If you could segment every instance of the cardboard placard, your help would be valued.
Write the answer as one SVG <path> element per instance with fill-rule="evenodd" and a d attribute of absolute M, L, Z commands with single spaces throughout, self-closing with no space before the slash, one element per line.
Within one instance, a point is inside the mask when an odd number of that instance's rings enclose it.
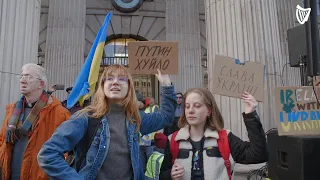
<path fill-rule="evenodd" d="M 318 101 L 314 92 L 317 91 L 319 92 L 320 88 L 315 88 L 315 91 L 314 91 L 312 86 L 300 86 L 298 87 L 277 87 L 276 90 L 275 102 L 276 104 L 276 124 L 278 129 L 278 133 L 280 136 L 285 135 L 320 135 L 320 104 L 316 102 Z"/>
<path fill-rule="evenodd" d="M 243 64 L 236 64 L 236 60 L 234 58 L 218 55 L 216 55 L 215 58 L 214 70 L 213 85 L 213 93 L 230 97 L 241 98 L 242 92 L 246 91 L 255 97 L 257 101 L 263 102 L 264 98 L 264 82 L 265 74 L 264 65 L 259 63 L 251 62 L 246 62 Z"/>
<path fill-rule="evenodd" d="M 157 69 L 160 69 L 163 74 L 178 74 L 178 42 L 160 41 L 138 41 L 134 42 L 129 42 L 128 47 L 129 71 L 133 74 L 157 74 Z"/>

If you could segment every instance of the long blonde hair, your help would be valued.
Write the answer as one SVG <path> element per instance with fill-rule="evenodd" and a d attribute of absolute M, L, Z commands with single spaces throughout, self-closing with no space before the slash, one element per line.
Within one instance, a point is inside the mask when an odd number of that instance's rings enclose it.
<path fill-rule="evenodd" d="M 108 105 L 108 100 L 104 92 L 104 79 L 106 76 L 113 75 L 111 74 L 115 72 L 119 75 L 128 77 L 128 91 L 127 95 L 120 105 L 124 107 L 126 115 L 130 122 L 131 123 L 136 123 L 137 128 L 137 132 L 139 132 L 140 128 L 141 120 L 139 113 L 138 106 L 138 104 L 135 92 L 132 77 L 128 71 L 124 66 L 118 65 L 111 65 L 107 67 L 106 67 L 100 77 L 99 81 L 98 88 L 93 97 L 91 104 L 80 111 L 81 115 L 83 113 L 88 113 L 88 116 L 91 117 L 95 118 L 99 118 L 103 116 L 109 111 L 110 105 L 109 103 Z"/>
<path fill-rule="evenodd" d="M 185 105 L 187 96 L 191 93 L 196 93 L 200 95 L 201 96 L 204 103 L 207 107 L 207 108 L 211 110 L 212 112 L 209 118 L 206 120 L 205 129 L 207 128 L 218 131 L 223 130 L 224 126 L 224 121 L 218 107 L 214 98 L 211 92 L 208 90 L 204 88 L 191 88 L 193 89 L 189 89 L 184 95 L 184 99 L 183 104 L 184 102 L 184 107 L 186 107 Z M 185 108 L 183 108 L 182 114 L 178 122 L 179 129 L 180 128 L 181 128 L 188 124 L 185 113 Z"/>

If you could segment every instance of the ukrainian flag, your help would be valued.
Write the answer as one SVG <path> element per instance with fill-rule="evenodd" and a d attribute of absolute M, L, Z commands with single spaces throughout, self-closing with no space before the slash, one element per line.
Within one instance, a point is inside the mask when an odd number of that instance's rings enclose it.
<path fill-rule="evenodd" d="M 107 14 L 107 15 L 102 26 L 101 25 L 100 29 L 92 46 L 85 62 L 76 80 L 72 90 L 67 100 L 67 108 L 72 108 L 79 100 L 80 106 L 83 106 L 84 100 L 92 95 L 95 90 L 95 87 L 98 81 L 99 70 L 104 50 L 105 42 L 107 36 L 107 32 L 110 21 L 112 14 L 111 12 Z"/>

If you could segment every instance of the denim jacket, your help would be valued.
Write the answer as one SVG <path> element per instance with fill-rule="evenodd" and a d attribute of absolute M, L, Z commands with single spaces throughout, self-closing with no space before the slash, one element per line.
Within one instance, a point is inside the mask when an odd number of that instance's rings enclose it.
<path fill-rule="evenodd" d="M 64 179 L 73 180 L 94 180 L 96 177 L 107 155 L 110 141 L 110 133 L 108 123 L 108 121 L 104 115 L 101 121 L 100 127 L 86 155 L 86 157 L 79 171 L 78 172 L 67 164 L 64 158 L 64 153 L 68 152 L 77 147 L 76 163 L 79 154 L 78 149 L 81 151 L 80 142 L 85 135 L 88 124 L 88 118 L 86 114 L 79 117 L 73 116 L 67 121 L 60 125 L 52 136 L 42 147 L 38 155 L 38 161 L 39 165 L 49 177 L 51 179 L 60 180 Z M 173 86 L 163 86 L 161 89 L 161 104 L 160 111 L 149 114 L 140 111 L 141 123 L 140 132 L 144 135 L 159 130 L 172 123 L 176 106 L 176 98 L 174 88 Z M 140 167 L 139 150 L 139 133 L 136 133 L 136 124 L 127 123 L 127 129 L 128 147 L 131 155 L 131 159 L 134 177 L 134 180 L 139 180 L 144 179 L 144 174 L 142 168 Z"/>

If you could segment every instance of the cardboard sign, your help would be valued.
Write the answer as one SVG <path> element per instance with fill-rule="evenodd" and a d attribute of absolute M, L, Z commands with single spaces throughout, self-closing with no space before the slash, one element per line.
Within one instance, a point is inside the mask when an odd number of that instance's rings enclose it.
<path fill-rule="evenodd" d="M 264 73 L 265 75 L 264 65 L 258 63 L 250 62 L 245 62 L 245 64 L 240 64 L 234 59 L 229 57 L 217 55 L 215 57 L 214 71 L 213 84 L 213 93 L 231 97 L 241 98 L 242 92 L 246 91 L 255 97 L 257 101 L 263 102 L 264 98 Z"/>
<path fill-rule="evenodd" d="M 148 41 L 137 41 L 135 42 L 129 42 L 128 47 L 129 71 L 133 74 L 157 74 L 157 69 L 160 69 L 163 74 L 178 74 L 178 42 L 174 42 Z"/>
<path fill-rule="evenodd" d="M 316 102 L 318 101 L 314 92 L 320 90 L 319 88 L 315 88 L 315 91 L 314 91 L 312 86 L 302 86 L 298 87 L 277 87 L 276 90 L 275 103 L 276 101 L 276 124 L 278 128 L 278 132 L 280 136 L 283 135 L 320 135 L 320 104 Z"/>

